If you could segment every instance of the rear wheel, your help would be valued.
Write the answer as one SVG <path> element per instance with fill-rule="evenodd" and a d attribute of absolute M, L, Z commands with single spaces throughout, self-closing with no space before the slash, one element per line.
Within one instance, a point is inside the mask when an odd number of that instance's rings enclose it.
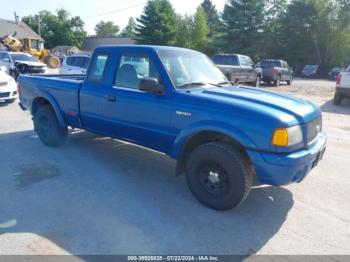
<path fill-rule="evenodd" d="M 341 94 L 336 92 L 334 97 L 333 104 L 336 105 L 340 105 L 342 101 L 342 97 Z"/>
<path fill-rule="evenodd" d="M 256 88 L 260 88 L 261 87 L 261 83 L 262 79 L 261 81 L 261 76 L 257 76 L 255 83 L 254 81 L 254 85 Z"/>
<path fill-rule="evenodd" d="M 192 193 L 200 202 L 209 207 L 218 210 L 227 210 L 238 206 L 247 198 L 251 189 L 253 176 L 246 162 L 241 154 L 231 146 L 220 143 L 208 143 L 199 146 L 192 152 L 187 162 L 186 169 L 186 177 L 187 183 Z"/>
<path fill-rule="evenodd" d="M 291 76 L 290 80 L 287 81 L 287 85 L 292 85 L 293 80 L 293 76 Z"/>
<path fill-rule="evenodd" d="M 37 111 L 34 118 L 34 126 L 37 133 L 41 141 L 46 145 L 52 147 L 57 147 L 63 145 L 66 140 L 68 132 L 67 127 L 60 126 L 55 113 L 51 106 L 47 105 L 39 107 Z"/>

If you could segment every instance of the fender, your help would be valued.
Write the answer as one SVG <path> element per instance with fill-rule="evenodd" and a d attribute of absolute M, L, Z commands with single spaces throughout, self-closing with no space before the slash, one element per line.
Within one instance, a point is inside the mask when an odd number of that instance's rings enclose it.
<path fill-rule="evenodd" d="M 61 127 L 63 127 L 67 126 L 66 122 L 60 110 L 60 108 L 58 104 L 51 94 L 45 90 L 46 91 L 40 90 L 37 95 L 37 96 L 33 102 L 33 104 L 36 99 L 42 98 L 46 99 L 50 104 L 53 108 L 55 112 L 56 116 Z"/>
<path fill-rule="evenodd" d="M 175 159 L 178 159 L 181 153 L 183 147 L 187 142 L 193 135 L 203 131 L 211 131 L 221 133 L 226 135 L 230 137 L 239 143 L 244 147 L 252 149 L 256 149 L 257 147 L 256 145 L 250 137 L 242 131 L 236 127 L 219 121 L 214 121 L 208 120 L 206 121 L 201 121 L 193 124 L 181 131 L 177 136 L 175 140 L 173 145 L 173 149 L 170 156 Z"/>

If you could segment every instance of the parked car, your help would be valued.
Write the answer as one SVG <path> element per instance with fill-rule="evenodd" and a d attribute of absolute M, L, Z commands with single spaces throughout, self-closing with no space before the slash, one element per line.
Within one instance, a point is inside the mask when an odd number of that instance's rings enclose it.
<path fill-rule="evenodd" d="M 262 76 L 262 72 L 261 68 L 257 67 L 251 58 L 248 56 L 236 54 L 218 54 L 213 57 L 214 62 L 224 74 L 231 83 L 245 83 L 250 84 L 257 87 L 260 87 Z"/>
<path fill-rule="evenodd" d="M 47 65 L 38 61 L 35 57 L 28 53 L 16 52 L 0 51 L 0 66 L 6 67 L 6 72 L 12 76 L 16 81 L 19 74 L 41 74 L 46 73 L 47 69 Z"/>
<path fill-rule="evenodd" d="M 332 80 L 336 80 L 337 77 L 340 72 L 345 71 L 345 68 L 343 67 L 335 67 L 331 69 L 329 73 L 329 79 Z"/>
<path fill-rule="evenodd" d="M 20 105 L 34 116 L 34 127 L 41 141 L 46 145 L 55 147 L 64 144 L 68 134 L 68 127 L 83 129 L 96 133 L 137 144 L 164 153 L 177 160 L 176 174 L 185 173 L 189 188 L 198 200 L 209 207 L 219 210 L 226 210 L 239 205 L 248 197 L 254 176 L 260 183 L 279 186 L 302 181 L 323 157 L 326 145 L 326 136 L 322 129 L 322 118 L 320 109 L 310 102 L 289 96 L 244 86 L 232 86 L 227 79 L 208 57 L 198 52 L 182 48 L 147 46 L 108 46 L 95 49 L 86 75 L 57 76 L 31 76 L 21 75 L 19 79 Z M 132 65 L 129 61 L 139 61 L 139 66 Z"/>
<path fill-rule="evenodd" d="M 333 102 L 335 105 L 339 105 L 341 104 L 343 99 L 347 97 L 349 98 L 350 96 L 350 71 L 343 71 L 338 74 L 336 81 L 336 89 Z"/>
<path fill-rule="evenodd" d="M 59 71 L 60 74 L 85 74 L 87 68 L 90 61 L 90 54 L 73 54 L 75 55 L 65 57 L 65 58 Z"/>
<path fill-rule="evenodd" d="M 17 92 L 17 85 L 14 79 L 6 73 L 6 68 L 4 67 L 0 67 L 0 101 L 4 101 L 8 103 L 13 103 L 16 99 L 18 95 Z"/>
<path fill-rule="evenodd" d="M 287 85 L 291 85 L 293 78 L 294 73 L 292 68 L 289 66 L 287 62 L 283 60 L 266 59 L 261 61 L 260 65 L 262 69 L 263 82 L 270 83 L 272 82 L 275 86 L 279 86 L 281 81 L 286 81 Z"/>
<path fill-rule="evenodd" d="M 302 77 L 309 78 L 316 78 L 318 77 L 318 73 L 319 65 L 305 65 L 303 70 L 302 73 Z"/>

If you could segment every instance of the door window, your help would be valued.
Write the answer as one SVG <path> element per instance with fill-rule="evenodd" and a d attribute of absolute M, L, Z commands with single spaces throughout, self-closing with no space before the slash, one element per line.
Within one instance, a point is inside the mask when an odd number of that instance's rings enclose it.
<path fill-rule="evenodd" d="M 91 69 L 89 73 L 88 79 L 89 81 L 98 82 L 102 81 L 106 66 L 108 58 L 108 56 L 106 55 L 96 55 L 92 64 Z"/>
<path fill-rule="evenodd" d="M 123 54 L 120 58 L 120 60 L 118 68 L 115 79 L 115 85 L 119 87 L 124 87 L 134 89 L 139 89 L 140 82 L 143 78 L 150 77 L 158 79 L 160 81 L 159 73 L 151 59 L 149 55 L 141 54 Z"/>
<path fill-rule="evenodd" d="M 254 66 L 254 63 L 250 57 L 244 56 L 239 57 L 241 58 L 241 64 L 245 66 Z"/>

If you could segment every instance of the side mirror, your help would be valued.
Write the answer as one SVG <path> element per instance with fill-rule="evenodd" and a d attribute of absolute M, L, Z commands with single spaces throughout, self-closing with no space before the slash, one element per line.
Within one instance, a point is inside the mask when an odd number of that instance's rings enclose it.
<path fill-rule="evenodd" d="M 9 64 L 10 60 L 9 58 L 6 58 L 1 61 L 8 62 Z"/>
<path fill-rule="evenodd" d="M 164 94 L 164 91 L 161 85 L 159 85 L 158 79 L 149 77 L 144 77 L 146 78 L 141 79 L 140 86 L 139 85 L 139 90 L 143 91 L 148 92 L 154 93 L 160 95 Z"/>

